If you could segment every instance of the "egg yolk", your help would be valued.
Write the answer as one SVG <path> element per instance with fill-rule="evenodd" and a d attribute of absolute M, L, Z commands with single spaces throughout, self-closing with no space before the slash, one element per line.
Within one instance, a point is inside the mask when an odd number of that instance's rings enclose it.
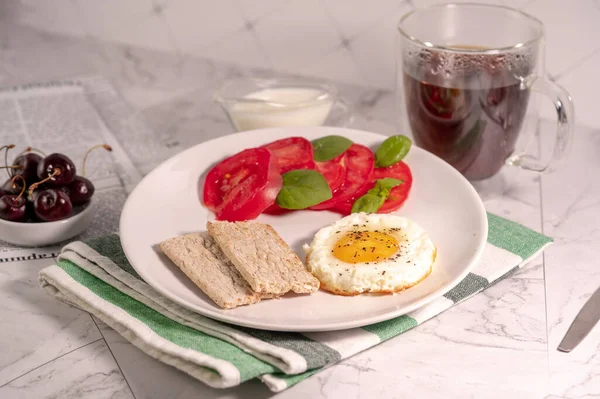
<path fill-rule="evenodd" d="M 357 232 L 351 232 L 346 234 L 337 241 L 333 250 L 333 255 L 338 259 L 344 262 L 349 263 L 378 262 L 389 258 L 395 254 L 398 250 L 398 243 L 395 238 L 385 233 L 369 231 L 359 231 Z"/>

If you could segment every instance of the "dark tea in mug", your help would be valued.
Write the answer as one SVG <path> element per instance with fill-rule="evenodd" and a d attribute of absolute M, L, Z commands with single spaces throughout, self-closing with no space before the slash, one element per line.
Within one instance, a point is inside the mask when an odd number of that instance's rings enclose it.
<path fill-rule="evenodd" d="M 574 109 L 569 93 L 559 85 L 547 79 L 544 64 L 544 28 L 540 21 L 519 10 L 487 4 L 438 4 L 411 10 L 401 17 L 397 27 L 399 35 L 396 45 L 396 89 L 398 130 L 402 133 L 412 134 L 415 144 L 447 161 L 471 181 L 487 179 L 497 174 L 505 165 L 529 171 L 544 172 L 564 159 L 571 146 Z M 545 160 L 530 151 L 534 142 L 532 132 L 538 118 L 538 104 L 539 94 L 549 98 L 556 112 L 557 119 L 552 156 Z M 488 182 L 504 182 L 507 174 L 501 174 Z"/>
<path fill-rule="evenodd" d="M 442 59 L 433 52 L 425 53 L 419 55 L 414 68 L 404 68 L 403 82 L 407 115 L 415 142 L 419 146 L 437 155 L 452 165 L 470 180 L 484 179 L 496 174 L 514 150 L 526 113 L 530 90 L 517 76 L 526 76 L 529 71 L 527 60 L 520 56 L 513 59 L 505 54 L 487 54 L 457 53 Z M 457 50 L 475 48 L 464 46 L 457 46 Z"/>

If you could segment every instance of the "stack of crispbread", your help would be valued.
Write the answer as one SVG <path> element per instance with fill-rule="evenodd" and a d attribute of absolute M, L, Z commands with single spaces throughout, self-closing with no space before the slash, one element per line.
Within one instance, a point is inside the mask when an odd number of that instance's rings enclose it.
<path fill-rule="evenodd" d="M 297 293 L 312 293 L 319 289 L 319 281 L 308 272 L 298 257 L 270 225 L 253 222 L 207 222 L 207 232 L 194 233 L 172 238 L 160 243 L 160 249 L 207 295 L 218 305 L 225 309 L 256 303 L 262 299 L 279 297 L 290 291 Z"/>

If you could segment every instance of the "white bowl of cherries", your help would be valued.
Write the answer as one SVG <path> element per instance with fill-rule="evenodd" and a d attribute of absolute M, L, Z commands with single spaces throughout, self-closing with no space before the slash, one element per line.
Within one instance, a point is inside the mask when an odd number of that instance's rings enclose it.
<path fill-rule="evenodd" d="M 95 188 L 92 182 L 84 176 L 87 157 L 92 149 L 101 148 L 111 151 L 111 146 L 101 144 L 90 149 L 84 157 L 81 175 L 77 175 L 75 166 L 71 159 L 64 154 L 56 153 L 42 156 L 40 151 L 28 148 L 17 156 L 10 166 L 6 161 L 8 152 L 15 145 L 3 146 L 0 150 L 5 149 L 5 162 L 10 176 L 9 180 L 0 187 L 0 239 L 13 244 L 23 246 L 44 246 L 54 244 L 76 236 L 88 227 L 93 219 L 93 205 L 92 198 Z"/>

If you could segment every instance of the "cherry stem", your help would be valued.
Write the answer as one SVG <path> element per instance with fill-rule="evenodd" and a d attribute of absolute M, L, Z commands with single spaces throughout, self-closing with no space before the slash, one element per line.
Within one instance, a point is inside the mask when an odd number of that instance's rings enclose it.
<path fill-rule="evenodd" d="M 42 180 L 32 184 L 29 188 L 28 192 L 31 197 L 33 195 L 33 191 L 40 185 L 50 180 L 54 177 L 60 175 L 62 172 L 60 168 L 55 168 L 52 173 L 51 175 L 50 175 L 46 178 Z"/>
<path fill-rule="evenodd" d="M 85 168 L 88 155 L 94 150 L 100 148 L 102 148 L 108 151 L 112 151 L 112 147 L 106 144 L 99 144 L 94 146 L 89 149 L 88 150 L 84 156 L 83 163 L 82 162 L 81 176 L 85 176 Z"/>
<path fill-rule="evenodd" d="M 26 153 L 32 152 L 36 152 L 44 156 L 44 158 L 47 154 L 40 150 L 32 147 L 27 147 L 26 149 L 22 151 L 18 154 L 16 155 L 18 156 L 22 155 Z"/>
<path fill-rule="evenodd" d="M 23 184 L 21 191 L 17 198 L 16 197 L 13 201 L 13 203 L 17 203 L 21 197 L 22 197 L 26 190 L 26 182 L 23 176 L 21 175 L 16 175 L 11 179 L 11 183 L 13 187 L 17 187 L 16 183 L 15 182 L 16 179 L 19 178 L 22 180 Z"/>
<path fill-rule="evenodd" d="M 7 145 L 0 147 L 0 151 L 1 151 L 5 149 L 5 166 L 8 166 L 8 151 L 16 146 L 13 144 L 9 144 L 11 145 Z M 7 172 L 10 179 L 11 178 L 13 177 L 7 168 Z"/>
<path fill-rule="evenodd" d="M 0 169 L 4 168 L 9 169 L 22 169 L 22 166 L 18 165 L 12 165 L 8 166 L 0 166 Z"/>

